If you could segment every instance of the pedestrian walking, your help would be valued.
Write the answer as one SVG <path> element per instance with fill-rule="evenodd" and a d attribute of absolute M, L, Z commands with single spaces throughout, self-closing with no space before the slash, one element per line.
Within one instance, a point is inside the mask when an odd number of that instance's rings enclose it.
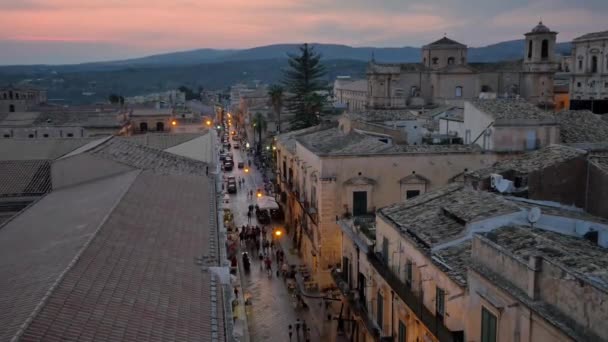
<path fill-rule="evenodd" d="M 295 329 L 297 338 L 299 338 L 299 334 L 300 328 L 301 323 L 299 318 L 297 318 L 295 325 Z"/>
<path fill-rule="evenodd" d="M 249 211 L 247 214 L 248 219 L 248 223 L 251 223 L 252 215 L 253 214 Z"/>
<path fill-rule="evenodd" d="M 292 329 L 292 325 L 290 325 L 292 324 L 288 325 L 288 329 L 289 339 L 291 342 L 292 334 L 293 334 Z"/>
<path fill-rule="evenodd" d="M 307 335 L 308 329 L 307 325 L 306 320 L 303 320 L 302 323 L 302 328 L 303 336 L 306 340 L 308 333 Z"/>

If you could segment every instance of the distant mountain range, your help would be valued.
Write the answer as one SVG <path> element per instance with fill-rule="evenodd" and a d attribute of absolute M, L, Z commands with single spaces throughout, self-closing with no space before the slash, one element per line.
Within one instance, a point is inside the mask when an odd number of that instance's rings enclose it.
<path fill-rule="evenodd" d="M 277 44 L 247 49 L 235 50 L 202 49 L 154 55 L 139 58 L 105 62 L 50 66 L 49 65 L 11 66 L 0 67 L 0 72 L 15 73 L 47 70 L 51 69 L 58 72 L 75 71 L 85 71 L 114 70 L 137 66 L 155 67 L 162 66 L 180 66 L 231 61 L 245 61 L 275 59 L 286 59 L 288 54 L 297 53 L 300 45 L 296 44 Z M 369 61 L 373 53 L 377 61 L 389 63 L 408 62 L 419 62 L 421 54 L 420 48 L 412 47 L 390 48 L 358 47 L 332 44 L 312 44 L 317 51 L 321 53 L 324 59 L 329 60 L 337 59 L 344 60 Z M 525 40 L 512 40 L 482 47 L 468 49 L 469 62 L 494 62 L 508 60 L 515 60 L 523 58 Z M 556 44 L 556 51 L 561 54 L 569 54 L 571 47 L 569 42 Z"/>
<path fill-rule="evenodd" d="M 201 87 L 208 89 L 224 89 L 235 83 L 257 80 L 267 83 L 279 82 L 282 77 L 282 71 L 287 65 L 288 54 L 298 52 L 299 44 L 280 44 L 241 50 L 226 50 L 204 49 L 155 55 L 141 58 L 104 62 L 67 65 L 46 65 L 0 66 L 0 85 L 11 83 L 15 84 L 28 83 L 47 89 L 49 98 L 60 100 L 67 104 L 87 103 L 105 100 L 110 93 L 132 96 L 171 89 L 184 85 L 194 89 Z M 328 72 L 326 76 L 329 83 L 339 75 L 349 75 L 355 78 L 365 77 L 365 68 L 373 53 L 376 61 L 388 63 L 407 62 L 420 62 L 420 48 L 408 47 L 394 48 L 352 47 L 343 45 L 313 44 L 316 50 L 323 55 L 323 61 Z M 514 40 L 478 48 L 468 48 L 469 62 L 492 62 L 522 59 L 525 40 Z M 569 54 L 571 43 L 558 43 L 555 50 L 561 54 Z"/>

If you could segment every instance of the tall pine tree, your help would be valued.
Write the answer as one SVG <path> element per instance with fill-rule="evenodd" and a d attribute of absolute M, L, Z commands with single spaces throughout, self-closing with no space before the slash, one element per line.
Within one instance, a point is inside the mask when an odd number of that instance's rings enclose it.
<path fill-rule="evenodd" d="M 320 123 L 320 112 L 325 102 L 325 98 L 317 94 L 316 91 L 326 90 L 326 83 L 322 79 L 325 74 L 325 68 L 321 63 L 321 55 L 315 52 L 313 47 L 305 43 L 300 48 L 300 55 L 290 54 L 288 62 L 289 66 L 284 72 L 284 84 L 287 92 L 290 96 L 286 104 L 288 109 L 295 114 L 291 122 L 291 129 L 299 129 L 309 127 Z"/>

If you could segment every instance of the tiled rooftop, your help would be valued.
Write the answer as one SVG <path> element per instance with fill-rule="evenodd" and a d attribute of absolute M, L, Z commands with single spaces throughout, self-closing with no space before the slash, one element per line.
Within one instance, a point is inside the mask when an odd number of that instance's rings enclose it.
<path fill-rule="evenodd" d="M 216 242 L 210 217 L 209 190 L 210 182 L 202 182 L 196 177 L 166 175 L 161 176 L 144 170 L 134 181 L 125 195 L 49 296 L 23 334 L 23 340 L 44 340 L 48 339 L 71 340 L 81 339 L 119 341 L 167 340 L 180 341 L 218 341 L 223 339 L 223 322 L 220 285 L 211 280 L 211 273 L 201 271 L 195 260 L 211 256 L 212 265 L 217 263 Z"/>
<path fill-rule="evenodd" d="M 477 145 L 463 145 L 459 144 L 443 145 L 434 145 L 422 144 L 420 145 L 396 145 L 392 148 L 394 152 L 403 153 L 466 153 L 481 152 L 481 148 Z"/>
<path fill-rule="evenodd" d="M 544 258 L 560 265 L 567 269 L 584 276 L 587 280 L 608 290 L 608 249 L 603 248 L 587 240 L 545 230 L 526 227 L 503 227 L 482 235 L 523 260 L 527 261 L 531 255 L 540 255 Z"/>
<path fill-rule="evenodd" d="M 423 47 L 427 48 L 426 47 L 442 46 L 446 45 L 447 46 L 452 46 L 465 47 L 467 46 L 463 44 L 446 37 L 442 37 L 442 38 L 429 44 Z"/>
<path fill-rule="evenodd" d="M 478 109 L 492 116 L 496 120 L 541 120 L 549 123 L 555 121 L 552 113 L 542 110 L 533 104 L 524 100 L 506 99 L 476 99 L 476 100 L 469 101 Z"/>
<path fill-rule="evenodd" d="M 586 110 L 579 111 L 564 111 L 554 114 L 560 126 L 560 132 L 561 142 L 566 143 L 593 143 L 608 142 L 608 121 L 602 120 L 600 116 Z"/>
<path fill-rule="evenodd" d="M 188 175 L 198 175 L 202 176 L 206 175 L 206 171 L 207 164 L 196 160 L 180 156 L 150 147 L 141 145 L 118 138 L 113 138 L 101 144 L 86 152 L 143 170 L 153 170 L 158 173 L 163 174 Z"/>
<path fill-rule="evenodd" d="M 425 66 L 420 63 L 391 63 L 393 64 L 386 63 L 382 63 L 370 62 L 367 67 L 367 73 L 377 73 L 382 74 L 386 73 L 393 74 L 398 74 L 403 71 L 404 72 L 417 72 L 426 70 Z"/>
<path fill-rule="evenodd" d="M 120 124 L 117 118 L 117 112 L 89 112 L 65 111 L 63 112 L 43 112 L 34 120 L 33 125 L 42 126 L 72 126 L 95 127 L 104 127 L 119 128 Z"/>
<path fill-rule="evenodd" d="M 516 156 L 512 158 L 496 162 L 493 166 L 486 168 L 469 172 L 468 175 L 479 178 L 489 177 L 490 174 L 511 171 L 523 174 L 527 174 L 533 171 L 540 170 L 553 165 L 561 163 L 565 161 L 584 156 L 588 153 L 587 152 L 576 148 L 560 145 L 551 145 L 541 149 Z"/>
<path fill-rule="evenodd" d="M 418 116 L 414 114 L 409 110 L 405 109 L 385 110 L 375 110 L 371 109 L 369 110 L 362 110 L 351 112 L 347 114 L 351 119 L 364 121 L 369 122 L 401 121 L 417 120 Z"/>
<path fill-rule="evenodd" d="M 467 282 L 467 270 L 471 261 L 471 256 L 472 240 L 466 240 L 458 244 L 437 251 L 433 253 L 433 256 L 437 258 L 440 262 L 436 264 L 453 280 L 461 286 L 466 286 Z"/>
<path fill-rule="evenodd" d="M 608 31 L 602 31 L 598 32 L 588 33 L 574 39 L 573 42 L 591 39 L 608 39 Z"/>
<path fill-rule="evenodd" d="M 466 224 L 478 220 L 520 211 L 519 207 L 507 200 L 492 194 L 467 188 L 461 184 L 454 183 L 440 189 L 420 195 L 405 202 L 399 203 L 380 209 L 379 213 L 388 219 L 405 234 L 414 236 L 422 242 L 427 248 L 458 237 L 464 232 Z"/>
<path fill-rule="evenodd" d="M 330 124 L 323 124 L 289 132 L 281 134 L 277 136 L 277 140 L 284 146 L 293 154 L 296 152 L 296 137 L 310 133 L 311 133 L 337 126 L 337 123 Z"/>
<path fill-rule="evenodd" d="M 150 133 L 123 137 L 119 137 L 119 139 L 129 141 L 141 145 L 163 150 L 179 145 L 186 142 L 197 138 L 205 134 L 206 132 L 202 134 L 200 133 L 181 133 L 177 134 L 165 133 Z"/>
<path fill-rule="evenodd" d="M 295 139 L 305 147 L 315 153 L 324 154 L 361 154 L 391 151 L 392 145 L 380 141 L 376 138 L 363 134 L 352 131 L 345 134 L 338 128 L 331 128 L 317 132 L 299 136 Z"/>
<path fill-rule="evenodd" d="M 601 169 L 608 173 L 608 155 L 604 154 L 601 155 L 598 154 L 590 156 L 589 160 L 595 165 Z"/>
<path fill-rule="evenodd" d="M 96 138 L 66 138 L 50 139 L 47 138 L 43 139 L 0 139 L 0 160 L 54 160 L 77 149 L 78 148 L 98 139 Z"/>
<path fill-rule="evenodd" d="M 0 161 L 0 197 L 9 196 L 32 195 L 41 195 L 51 191 L 51 171 L 50 162 L 45 160 L 31 160 L 27 161 Z"/>

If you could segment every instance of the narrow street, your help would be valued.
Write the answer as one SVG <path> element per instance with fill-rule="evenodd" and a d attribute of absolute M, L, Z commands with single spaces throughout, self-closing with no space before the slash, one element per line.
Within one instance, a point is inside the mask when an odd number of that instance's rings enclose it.
<path fill-rule="evenodd" d="M 296 308 L 292 297 L 283 279 L 276 276 L 277 263 L 273 261 L 273 272 L 271 277 L 260 266 L 260 262 L 255 251 L 248 251 L 252 261 L 250 273 L 244 273 L 239 251 L 239 264 L 245 298 L 250 298 L 251 305 L 246 308 L 249 331 L 251 341 L 289 341 L 288 325 L 294 325 L 292 341 L 306 341 L 300 328 L 300 336 L 296 336 L 295 323 L 298 317 L 301 321 L 305 320 L 310 330 L 310 341 L 327 341 L 335 339 L 334 323 L 325 324 L 323 320 L 326 316 L 325 309 L 320 300 L 308 300 L 309 309 Z M 245 179 L 245 185 L 239 188 L 236 194 L 230 195 L 230 200 L 236 226 L 241 227 L 248 224 L 247 212 L 249 204 L 255 204 L 256 199 L 248 199 L 247 191 L 253 190 L 255 196 L 256 189 L 263 188 L 263 176 L 253 165 L 248 173 L 235 167 L 233 171 L 225 172 L 227 176 L 241 177 Z M 296 256 L 290 253 L 291 238 L 287 235 L 281 239 L 281 245 L 290 264 L 298 263 Z M 236 166 L 242 160 L 247 166 L 248 160 L 245 150 L 231 149 Z M 274 221 L 267 230 L 267 234 L 271 234 L 274 228 L 283 226 L 279 223 Z M 258 224 L 254 214 L 251 222 L 252 226 Z M 340 306 L 336 302 L 331 305 Z M 243 246 L 241 252 L 247 249 Z"/>

